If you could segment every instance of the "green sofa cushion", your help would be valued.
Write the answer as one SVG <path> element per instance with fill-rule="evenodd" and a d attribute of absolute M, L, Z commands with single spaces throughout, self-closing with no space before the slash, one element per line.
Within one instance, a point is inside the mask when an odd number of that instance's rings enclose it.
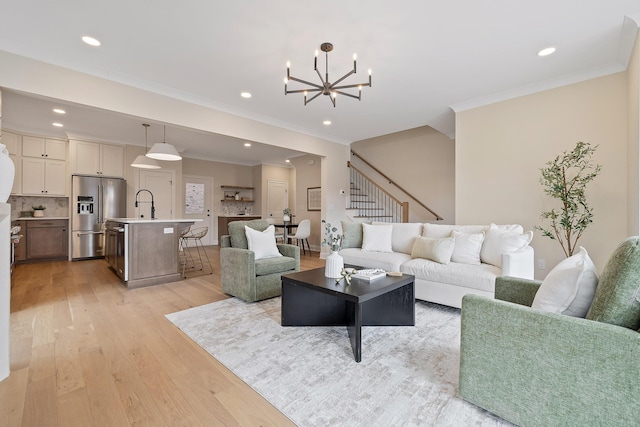
<path fill-rule="evenodd" d="M 245 229 L 245 225 L 256 230 L 262 232 L 269 226 L 268 221 L 260 219 L 261 220 L 239 221 L 233 221 L 228 224 L 228 228 L 232 247 L 240 249 L 248 249 L 248 244 Z"/>
<path fill-rule="evenodd" d="M 636 236 L 627 239 L 618 246 L 608 261 L 600 278 L 593 302 L 587 314 L 587 319 L 598 321 L 637 330 L 640 326 L 640 237 Z"/>
<path fill-rule="evenodd" d="M 289 257 L 284 256 L 280 257 L 268 258 L 260 259 L 255 261 L 255 270 L 256 276 L 262 276 L 275 273 L 281 273 L 290 270 L 296 270 L 297 266 L 296 259 Z"/>

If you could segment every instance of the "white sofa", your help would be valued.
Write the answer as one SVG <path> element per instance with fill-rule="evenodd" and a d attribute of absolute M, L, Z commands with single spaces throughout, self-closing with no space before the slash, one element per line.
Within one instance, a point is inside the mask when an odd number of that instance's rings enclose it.
<path fill-rule="evenodd" d="M 534 279 L 534 249 L 529 245 L 533 232 L 524 233 L 520 225 L 451 225 L 412 223 L 382 223 L 366 224 L 354 222 L 342 222 L 344 237 L 341 252 L 345 263 L 366 268 L 381 268 L 387 271 L 398 271 L 415 276 L 415 298 L 459 308 L 464 294 L 474 294 L 493 298 L 496 276 L 509 276 Z M 433 256 L 431 250 L 425 255 L 424 245 L 435 249 L 437 256 Z"/>

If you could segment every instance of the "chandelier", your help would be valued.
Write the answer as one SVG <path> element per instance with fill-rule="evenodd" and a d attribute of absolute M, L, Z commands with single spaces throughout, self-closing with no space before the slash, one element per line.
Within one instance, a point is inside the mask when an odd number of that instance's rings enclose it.
<path fill-rule="evenodd" d="M 317 73 L 321 83 L 314 83 L 291 76 L 290 71 L 290 63 L 287 61 L 287 75 L 284 80 L 285 86 L 285 95 L 292 93 L 304 93 L 304 102 L 305 106 L 322 94 L 328 96 L 334 107 L 336 104 L 336 97 L 338 94 L 361 100 L 362 87 L 367 86 L 371 87 L 371 69 L 368 70 L 369 75 L 368 82 L 343 85 L 338 85 L 343 81 L 356 72 L 356 54 L 353 55 L 353 69 L 333 83 L 329 82 L 328 67 L 328 53 L 333 50 L 333 44 L 326 42 L 321 44 L 320 50 L 325 53 L 325 78 L 318 69 L 317 62 L 319 52 L 316 49 L 314 61 L 314 69 Z M 310 88 L 303 89 L 289 90 L 287 86 L 290 80 L 310 86 Z M 343 91 L 343 89 L 348 89 L 351 88 L 358 88 L 358 93 L 357 95 Z M 308 93 L 315 93 L 311 98 L 307 98 Z"/>

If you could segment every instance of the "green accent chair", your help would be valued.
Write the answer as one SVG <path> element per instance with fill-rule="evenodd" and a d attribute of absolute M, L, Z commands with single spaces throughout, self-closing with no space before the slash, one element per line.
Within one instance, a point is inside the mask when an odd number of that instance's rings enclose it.
<path fill-rule="evenodd" d="M 467 294 L 462 301 L 459 394 L 466 400 L 520 426 L 640 426 L 640 273 L 640 237 L 632 237 L 621 243 L 608 261 L 601 275 L 593 302 L 585 319 L 544 312 L 530 308 L 541 282 L 510 277 L 497 277 L 495 289 L 495 300 Z"/>
<path fill-rule="evenodd" d="M 245 225 L 258 231 L 264 231 L 269 225 L 266 220 L 253 220 L 249 221 L 233 221 L 228 224 L 229 235 L 221 235 L 220 252 L 221 283 L 223 292 L 234 296 L 248 302 L 253 302 L 274 297 L 281 295 L 281 275 L 294 272 L 300 271 L 300 250 L 297 246 L 286 244 L 277 244 L 278 250 L 284 257 L 279 257 L 255 260 L 255 253 L 249 250 L 245 232 Z"/>

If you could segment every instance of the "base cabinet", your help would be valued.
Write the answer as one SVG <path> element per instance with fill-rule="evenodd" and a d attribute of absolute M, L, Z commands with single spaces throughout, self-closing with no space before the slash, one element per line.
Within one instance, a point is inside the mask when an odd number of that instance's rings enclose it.
<path fill-rule="evenodd" d="M 26 221 L 26 261 L 45 260 L 58 260 L 67 259 L 68 255 L 68 220 L 36 220 L 32 221 Z"/>

